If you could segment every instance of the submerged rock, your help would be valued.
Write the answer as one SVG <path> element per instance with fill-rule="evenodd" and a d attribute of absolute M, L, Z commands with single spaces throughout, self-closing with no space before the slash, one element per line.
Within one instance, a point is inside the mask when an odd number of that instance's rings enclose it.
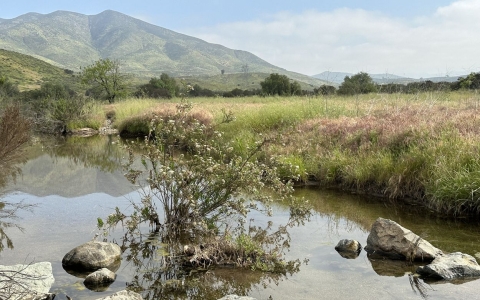
<path fill-rule="evenodd" d="M 349 259 L 354 259 L 358 257 L 362 249 L 362 248 L 361 244 L 357 241 L 355 240 L 343 239 L 338 242 L 339 243 L 335 246 L 335 250 L 343 257 Z"/>
<path fill-rule="evenodd" d="M 106 297 L 99 298 L 96 300 L 143 300 L 143 297 L 139 294 L 135 292 L 131 291 L 123 290 Z"/>
<path fill-rule="evenodd" d="M 115 273 L 106 268 L 102 268 L 102 269 L 96 271 L 90 274 L 86 277 L 84 281 L 84 285 L 88 288 L 92 290 L 99 291 L 98 287 L 100 287 L 100 290 L 103 290 L 103 287 L 108 287 L 111 283 L 115 281 L 116 277 Z"/>
<path fill-rule="evenodd" d="M 397 223 L 391 220 L 380 218 L 378 218 L 373 225 L 367 240 L 367 244 L 365 250 L 371 255 L 378 255 L 393 259 L 416 261 L 431 261 L 443 253 L 442 251 L 432 245 L 427 241 L 423 239 L 409 230 L 401 226 Z"/>
<path fill-rule="evenodd" d="M 468 277 L 480 277 L 480 267 L 474 257 L 460 252 L 456 252 L 454 253 L 446 254 L 436 257 L 429 265 L 418 267 L 416 271 L 418 273 L 423 277 L 449 280 Z"/>
<path fill-rule="evenodd" d="M 257 299 L 247 296 L 240 296 L 232 294 L 233 295 L 228 295 L 223 297 L 217 300 L 255 300 Z"/>
<path fill-rule="evenodd" d="M 39 299 L 53 299 L 56 295 L 48 293 L 55 280 L 52 271 L 52 266 L 50 262 L 41 262 L 36 264 L 26 265 L 17 264 L 19 265 L 6 266 L 0 265 L 0 299 L 22 300 Z M 5 280 L 1 277 L 9 277 L 14 280 Z"/>
<path fill-rule="evenodd" d="M 90 241 L 73 249 L 65 255 L 62 260 L 62 264 L 65 269 L 80 271 L 95 271 L 104 268 L 114 269 L 118 268 L 121 258 L 121 250 L 119 246 L 113 243 Z"/>

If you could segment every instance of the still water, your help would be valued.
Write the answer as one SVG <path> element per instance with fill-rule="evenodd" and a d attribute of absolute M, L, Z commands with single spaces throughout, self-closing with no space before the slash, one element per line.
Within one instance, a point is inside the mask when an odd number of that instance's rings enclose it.
<path fill-rule="evenodd" d="M 305 197 L 313 204 L 315 211 L 311 219 L 302 226 L 289 229 L 292 240 L 286 258 L 304 261 L 299 272 L 278 276 L 236 269 L 218 269 L 195 275 L 193 280 L 199 282 L 202 288 L 180 294 L 171 291 L 165 298 L 179 298 L 219 297 L 229 293 L 247 295 L 260 299 L 375 299 L 477 299 L 480 281 L 474 280 L 459 282 L 424 282 L 409 275 L 417 268 L 404 262 L 370 261 L 363 250 L 357 259 L 344 259 L 333 248 L 340 239 L 356 239 L 364 246 L 371 224 L 379 217 L 392 219 L 431 242 L 435 246 L 447 252 L 460 251 L 475 256 L 480 255 L 480 232 L 477 224 L 447 220 L 419 208 L 407 209 L 392 203 L 386 205 L 377 200 L 352 195 L 314 189 L 301 188 L 296 191 L 297 195 Z M 92 239 L 97 231 L 97 217 L 105 218 L 117 207 L 129 211 L 131 201 L 137 201 L 140 197 L 137 187 L 131 184 L 124 178 L 121 166 L 125 153 L 119 145 L 124 143 L 115 137 L 93 137 L 91 138 L 43 139 L 27 149 L 28 161 L 21 165 L 22 174 L 3 189 L 2 201 L 35 205 L 31 211 L 19 211 L 15 222 L 23 228 L 23 232 L 15 228 L 9 228 L 5 231 L 13 243 L 13 249 L 4 249 L 0 254 L 0 264 L 6 265 L 35 262 L 48 261 L 52 263 L 55 281 L 51 291 L 59 294 L 58 299 L 65 299 L 65 293 L 75 299 L 96 299 L 123 289 L 141 272 L 125 259 L 117 273 L 117 280 L 105 291 L 94 292 L 84 288 L 83 280 L 66 273 L 61 266 L 62 257 L 73 248 Z M 285 223 L 288 218 L 288 208 L 280 205 L 274 208 L 274 217 L 268 218 L 252 213 L 251 218 L 260 223 L 270 220 L 277 224 Z M 122 233 L 120 228 L 111 234 L 110 239 L 119 239 Z"/>

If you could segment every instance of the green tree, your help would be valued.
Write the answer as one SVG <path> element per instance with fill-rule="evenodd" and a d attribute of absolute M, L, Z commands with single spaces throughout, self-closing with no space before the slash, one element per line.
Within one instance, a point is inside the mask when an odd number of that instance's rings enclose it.
<path fill-rule="evenodd" d="M 301 95 L 302 93 L 301 87 L 299 83 L 297 81 L 293 81 L 295 82 L 292 82 L 290 87 L 291 93 L 291 95 Z"/>
<path fill-rule="evenodd" d="M 354 75 L 350 77 L 346 76 L 343 82 L 338 89 L 338 93 L 342 95 L 366 94 L 377 91 L 377 88 L 370 75 L 364 72 L 359 73 Z"/>
<path fill-rule="evenodd" d="M 468 75 L 465 78 L 461 77 L 456 82 L 452 84 L 452 88 L 453 90 L 464 89 L 475 89 L 475 90 L 480 88 L 480 73 L 473 73 L 473 72 Z"/>
<path fill-rule="evenodd" d="M 277 73 L 273 73 L 262 82 L 260 84 L 262 88 L 262 93 L 270 95 L 289 96 L 293 94 L 297 94 L 301 90 L 300 85 L 296 82 L 290 83 L 290 79 L 285 75 L 280 75 Z"/>
<path fill-rule="evenodd" d="M 108 59 L 101 59 L 97 61 L 92 65 L 83 68 L 81 75 L 82 83 L 92 85 L 95 90 L 103 92 L 98 96 L 104 96 L 112 104 L 116 98 L 125 96 L 127 92 L 127 87 L 126 83 L 127 77 L 120 72 L 120 64 L 118 60 L 112 60 Z"/>
<path fill-rule="evenodd" d="M 143 85 L 139 87 L 136 93 L 137 96 L 146 96 L 154 98 L 171 98 L 175 96 L 178 96 L 180 89 L 175 79 L 167 74 L 163 72 L 159 78 L 155 77 L 151 78 L 148 84 Z"/>

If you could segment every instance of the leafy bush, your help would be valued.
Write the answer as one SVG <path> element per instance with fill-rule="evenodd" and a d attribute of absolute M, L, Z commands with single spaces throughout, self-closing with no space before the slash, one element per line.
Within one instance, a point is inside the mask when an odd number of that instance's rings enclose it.
<path fill-rule="evenodd" d="M 337 92 L 341 95 L 345 95 L 366 94 L 378 91 L 377 90 L 376 86 L 369 74 L 362 72 L 357 74 L 350 77 L 346 76 L 343 82 L 340 86 Z"/>

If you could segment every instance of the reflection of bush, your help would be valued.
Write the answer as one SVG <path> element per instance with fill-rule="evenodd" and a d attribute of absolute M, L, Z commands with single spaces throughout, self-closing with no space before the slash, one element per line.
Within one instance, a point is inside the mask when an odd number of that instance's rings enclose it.
<path fill-rule="evenodd" d="M 30 122 L 22 116 L 18 107 L 16 106 L 10 106 L 5 108 L 0 118 L 0 168 L 1 172 L 0 177 L 0 187 L 4 186 L 9 176 L 14 176 L 20 171 L 16 165 L 22 158 L 22 153 L 21 148 L 30 140 Z"/>
<path fill-rule="evenodd" d="M 66 139 L 48 138 L 46 137 L 42 139 L 43 147 L 52 157 L 62 157 L 67 158 L 72 162 L 76 164 L 82 164 L 88 168 L 98 168 L 102 171 L 107 172 L 113 172 L 122 168 L 122 159 L 125 155 L 125 151 L 121 145 L 123 143 L 118 137 L 112 136 L 98 136 L 86 137 L 70 137 Z"/>
<path fill-rule="evenodd" d="M 9 106 L 3 110 L 0 120 L 0 188 L 4 187 L 11 177 L 15 178 L 21 170 L 15 165 L 22 161 L 23 155 L 22 147 L 30 140 L 30 122 L 22 116 L 17 106 Z M 13 227 L 22 229 L 12 221 L 16 218 L 16 212 L 20 209 L 25 209 L 31 207 L 20 202 L 14 204 L 0 201 L 0 253 L 5 247 L 13 248 L 13 243 L 4 230 Z"/>
<path fill-rule="evenodd" d="M 282 272 L 270 272 L 252 271 L 248 269 L 225 267 L 218 267 L 214 269 L 200 268 L 186 268 L 180 264 L 183 257 L 182 240 L 167 244 L 161 243 L 161 236 L 155 232 L 147 236 L 125 236 L 124 242 L 129 241 L 122 246 L 126 253 L 126 261 L 134 265 L 136 274 L 128 284 L 129 288 L 143 294 L 144 299 L 217 299 L 229 294 L 246 295 L 259 286 L 264 287 L 273 283 L 277 284 L 284 279 L 298 272 L 300 263 L 296 261 Z"/>

